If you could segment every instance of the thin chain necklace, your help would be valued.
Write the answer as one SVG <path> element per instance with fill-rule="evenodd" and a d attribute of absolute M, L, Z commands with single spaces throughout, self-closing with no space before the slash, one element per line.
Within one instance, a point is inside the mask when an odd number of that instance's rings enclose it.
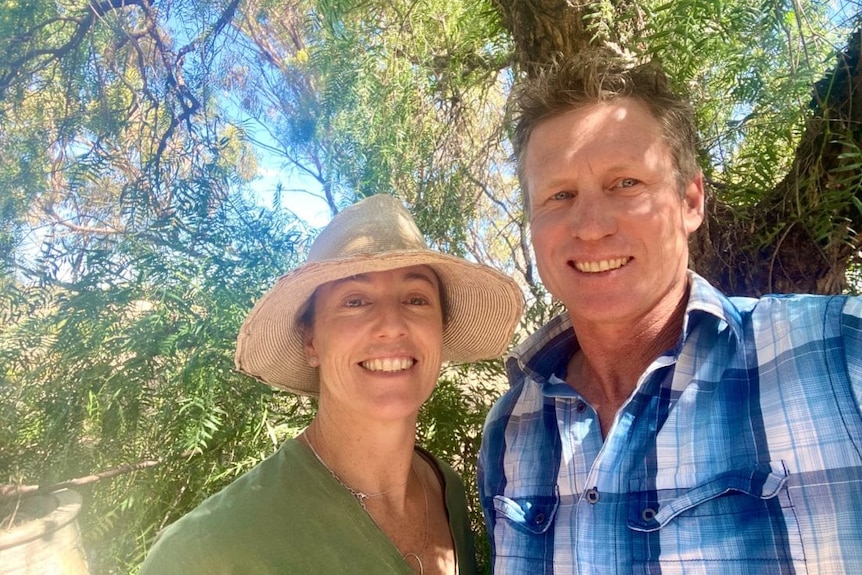
<path fill-rule="evenodd" d="M 310 440 L 308 434 L 302 434 L 302 438 L 315 457 L 337 482 L 349 492 L 359 503 L 363 509 L 375 523 L 378 523 L 368 509 L 365 502 L 367 499 L 380 496 L 390 492 L 399 487 L 409 482 L 409 475 L 408 481 L 404 483 L 383 491 L 369 494 L 356 490 L 345 484 L 331 468 L 326 463 L 317 452 Z M 413 463 L 411 461 L 411 471 L 419 482 L 422 489 L 424 503 L 425 527 L 422 547 L 418 553 L 401 553 L 404 560 L 409 563 L 411 559 L 415 559 L 419 567 L 419 574 L 424 575 L 424 566 L 421 557 L 427 546 L 430 520 L 430 513 L 426 487 L 416 471 Z"/>

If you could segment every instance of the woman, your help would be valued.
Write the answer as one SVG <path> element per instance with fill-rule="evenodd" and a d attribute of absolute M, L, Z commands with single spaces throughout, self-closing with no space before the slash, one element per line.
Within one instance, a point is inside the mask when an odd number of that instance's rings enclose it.
<path fill-rule="evenodd" d="M 270 385 L 318 398 L 318 411 L 309 427 L 245 475 L 168 528 L 149 554 L 142 573 L 474 573 L 476 568 L 463 485 L 450 467 L 414 444 L 418 411 L 433 391 L 443 361 L 469 362 L 499 356 L 507 347 L 522 310 L 522 294 L 514 282 L 493 269 L 430 250 L 406 209 L 394 197 L 380 193 L 340 212 L 314 241 L 306 263 L 284 276 L 256 305 L 241 328 L 236 355 L 236 368 Z"/>

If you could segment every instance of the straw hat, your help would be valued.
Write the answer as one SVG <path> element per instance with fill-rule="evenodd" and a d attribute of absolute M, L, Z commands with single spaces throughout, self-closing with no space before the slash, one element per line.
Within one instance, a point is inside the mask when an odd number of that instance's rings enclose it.
<path fill-rule="evenodd" d="M 322 231 L 312 244 L 306 263 L 284 275 L 257 303 L 241 326 L 235 359 L 237 369 L 272 386 L 289 390 L 299 394 L 316 396 L 319 392 L 319 372 L 307 363 L 299 319 L 305 305 L 317 287 L 325 283 L 364 273 L 384 271 L 415 265 L 428 265 L 437 273 L 443 288 L 447 309 L 447 321 L 443 331 L 443 361 L 468 362 L 497 357 L 505 351 L 522 312 L 523 296 L 517 284 L 510 278 L 492 268 L 430 250 L 410 214 L 398 200 L 387 194 L 377 194 L 341 211 Z"/>

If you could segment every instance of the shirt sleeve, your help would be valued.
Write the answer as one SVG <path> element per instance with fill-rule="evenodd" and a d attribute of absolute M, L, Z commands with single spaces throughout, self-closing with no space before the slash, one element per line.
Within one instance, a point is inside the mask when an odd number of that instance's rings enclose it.
<path fill-rule="evenodd" d="M 842 315 L 842 337 L 844 344 L 845 358 L 847 369 L 847 374 L 857 407 L 862 413 L 862 297 L 848 297 Z"/>

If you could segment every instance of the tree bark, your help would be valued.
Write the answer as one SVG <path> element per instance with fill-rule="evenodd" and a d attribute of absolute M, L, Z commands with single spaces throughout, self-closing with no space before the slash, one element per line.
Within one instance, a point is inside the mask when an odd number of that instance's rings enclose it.
<path fill-rule="evenodd" d="M 801 137 L 791 169 L 777 186 L 766 193 L 758 204 L 744 213 L 723 204 L 716 193 L 709 200 L 707 222 L 692 241 L 692 261 L 695 269 L 729 294 L 758 296 L 768 292 L 837 294 L 847 289 L 846 268 L 859 260 L 860 237 L 857 231 L 862 229 L 862 212 L 857 204 L 862 183 L 862 75 L 860 71 L 861 27 L 849 39 L 845 50 L 837 55 L 835 67 L 827 76 L 815 84 L 810 105 L 813 111 Z M 772 242 L 763 245 L 763 237 L 772 237 Z"/>
<path fill-rule="evenodd" d="M 516 61 L 521 71 L 528 77 L 532 77 L 557 54 L 574 54 L 591 45 L 590 37 L 585 20 L 589 3 L 575 4 L 566 0 L 493 0 L 493 4 L 499 11 L 506 27 L 511 33 L 515 43 Z"/>

